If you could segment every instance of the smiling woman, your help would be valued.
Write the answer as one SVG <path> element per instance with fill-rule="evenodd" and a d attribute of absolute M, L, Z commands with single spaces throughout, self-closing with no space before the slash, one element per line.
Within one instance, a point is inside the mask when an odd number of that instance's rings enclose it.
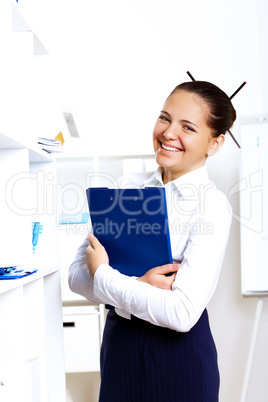
<path fill-rule="evenodd" d="M 203 166 L 207 157 L 213 155 L 224 144 L 224 134 L 232 125 L 236 117 L 236 113 L 229 98 L 224 92 L 214 85 L 210 83 L 201 81 L 194 81 L 185 83 L 177 86 L 171 93 L 167 99 L 156 123 L 153 134 L 154 140 L 154 147 L 156 154 L 156 162 L 164 168 L 163 181 L 165 183 L 175 179 L 192 170 Z"/>
<path fill-rule="evenodd" d="M 150 269 L 141 277 L 123 275 L 109 264 L 109 255 L 92 232 L 78 250 L 76 258 L 70 267 L 69 283 L 72 290 L 97 303 L 104 303 L 110 306 L 105 327 L 101 352 L 101 375 L 100 402 L 218 402 L 219 376 L 216 350 L 209 323 L 206 307 L 215 290 L 219 276 L 231 225 L 231 208 L 226 198 L 208 178 L 205 162 L 207 158 L 213 156 L 224 143 L 224 134 L 231 126 L 235 118 L 235 112 L 227 95 L 212 84 L 200 80 L 179 85 L 167 99 L 153 129 L 153 140 L 158 170 L 151 172 L 132 173 L 118 180 L 117 187 L 124 188 L 165 187 L 173 264 L 168 264 Z M 136 251 L 130 248 L 129 261 Z"/>

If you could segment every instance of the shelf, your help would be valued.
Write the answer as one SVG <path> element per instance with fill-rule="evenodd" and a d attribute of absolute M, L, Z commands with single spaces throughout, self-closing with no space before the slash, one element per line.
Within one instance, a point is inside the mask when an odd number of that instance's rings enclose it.
<path fill-rule="evenodd" d="M 49 402 L 53 400 L 61 402 L 66 401 L 64 366 L 64 348 L 63 341 L 62 316 L 59 287 L 59 268 L 51 268 L 25 278 L 10 281 L 4 284 L 0 283 L 1 287 L 0 292 L 0 319 L 1 323 L 0 342 L 4 346 L 1 351 L 0 368 L 0 380 L 3 385 L 2 390 L 6 397 L 5 401 L 17 401 L 21 400 L 30 402 L 39 401 Z M 11 347 L 4 347 L 11 344 Z"/>
<path fill-rule="evenodd" d="M 25 148 L 25 146 L 21 143 L 16 140 L 17 139 L 12 138 L 9 136 L 2 133 L 0 133 L 0 149 L 18 149 Z"/>
<path fill-rule="evenodd" d="M 28 144 L 10 136 L 0 133 L 0 149 L 28 149 L 29 151 L 29 161 L 30 163 L 41 162 L 50 162 L 54 160 L 54 156 L 39 148 L 37 144 Z"/>
<path fill-rule="evenodd" d="M 12 1 L 1 2 L 1 25 L 4 41 L 1 47 L 4 64 L 1 92 L 2 117 L 0 127 L 0 216 L 1 220 L 0 231 L 0 265 L 8 267 L 20 265 L 26 269 L 36 267 L 39 271 L 19 279 L 0 280 L 0 320 L 1 324 L 0 339 L 1 347 L 0 370 L 0 400 L 7 401 L 47 402 L 52 401 L 62 402 L 66 401 L 62 315 L 58 242 L 58 233 L 56 225 L 56 177 L 54 156 L 41 149 L 37 143 L 40 133 L 36 126 L 36 121 L 40 121 L 37 106 L 45 96 L 39 88 L 34 90 L 37 59 L 33 54 L 45 54 L 44 49 L 36 35 L 34 26 L 38 26 L 38 22 L 26 23 L 27 10 L 32 11 L 32 1 L 18 2 Z M 33 256 L 32 233 L 32 222 L 43 222 L 43 231 Z M 45 136 L 54 131 L 49 124 L 43 130 Z M 45 118 L 53 125 L 53 116 L 46 114 Z M 43 109 L 39 104 L 39 108 L 43 113 Z"/>
<path fill-rule="evenodd" d="M 35 281 L 41 278 L 51 274 L 59 270 L 59 269 L 58 265 L 57 267 L 51 267 L 46 269 L 42 269 L 38 271 L 37 272 L 22 278 L 16 279 L 4 280 L 0 280 L 0 295 L 4 293 L 25 285 Z"/>
<path fill-rule="evenodd" d="M 33 6 L 32 2 L 27 1 L 21 2 L 15 0 L 11 0 L 12 16 L 12 32 L 23 32 L 32 31 L 33 35 L 34 55 L 41 55 L 48 54 L 47 46 L 45 45 L 45 41 L 40 38 L 44 36 L 44 32 L 40 32 L 40 20 L 38 24 L 38 17 L 41 18 L 41 13 L 36 14 L 36 10 Z"/>
<path fill-rule="evenodd" d="M 31 163 L 42 162 L 50 162 L 54 160 L 54 158 L 53 154 L 48 153 L 45 151 L 36 146 L 36 147 L 29 148 L 29 160 Z"/>

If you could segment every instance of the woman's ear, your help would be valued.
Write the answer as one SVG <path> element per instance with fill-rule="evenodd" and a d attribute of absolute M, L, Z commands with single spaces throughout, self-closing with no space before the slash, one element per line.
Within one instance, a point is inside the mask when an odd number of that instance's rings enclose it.
<path fill-rule="evenodd" d="M 212 138 L 212 140 L 210 144 L 207 152 L 207 156 L 213 156 L 220 148 L 224 143 L 225 141 L 225 136 L 224 134 L 220 134 L 218 137 Z"/>

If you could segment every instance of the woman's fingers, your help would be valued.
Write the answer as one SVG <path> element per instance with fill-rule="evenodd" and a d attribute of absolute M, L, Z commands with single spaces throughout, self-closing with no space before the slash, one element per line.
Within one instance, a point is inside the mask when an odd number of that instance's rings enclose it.
<path fill-rule="evenodd" d="M 145 282 L 153 286 L 163 289 L 172 290 L 172 285 L 175 279 L 176 275 L 177 272 L 180 266 L 180 264 L 164 264 L 166 265 L 159 266 L 151 269 L 145 273 L 142 277 L 136 279 L 139 281 L 144 282 Z"/>
<path fill-rule="evenodd" d="M 100 246 L 102 246 L 98 239 L 92 234 L 91 233 L 88 237 L 90 246 L 94 249 L 95 249 Z"/>
<path fill-rule="evenodd" d="M 108 264 L 109 263 L 109 259 L 107 253 L 105 249 L 95 236 L 91 233 L 88 237 L 89 241 L 89 245 L 86 250 L 86 261 L 91 277 L 93 278 L 97 269 L 100 265 L 104 263 Z"/>
<path fill-rule="evenodd" d="M 164 275 L 172 272 L 177 272 L 180 267 L 180 264 L 167 264 L 154 268 L 152 268 L 159 272 L 156 272 Z"/>

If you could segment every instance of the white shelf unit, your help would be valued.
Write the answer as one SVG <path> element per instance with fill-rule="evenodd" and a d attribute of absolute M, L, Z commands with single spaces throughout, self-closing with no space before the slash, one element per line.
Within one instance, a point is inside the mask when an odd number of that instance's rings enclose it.
<path fill-rule="evenodd" d="M 38 271 L 21 279 L 5 280 L 0 280 L 0 320 L 1 324 L 0 337 L 1 348 L 0 355 L 0 400 L 4 402 L 24 401 L 29 402 L 62 402 L 66 400 L 65 383 L 61 296 L 59 263 L 57 247 L 56 210 L 52 210 L 53 200 L 53 189 L 55 185 L 55 163 L 51 157 L 34 146 L 30 147 L 14 138 L 0 133 L 0 214 L 1 218 L 0 235 L 0 266 L 22 265 L 30 269 L 34 266 Z M 31 221 L 44 221 L 44 231 L 40 237 L 39 252 L 39 259 L 34 261 L 32 250 L 32 230 Z"/>

